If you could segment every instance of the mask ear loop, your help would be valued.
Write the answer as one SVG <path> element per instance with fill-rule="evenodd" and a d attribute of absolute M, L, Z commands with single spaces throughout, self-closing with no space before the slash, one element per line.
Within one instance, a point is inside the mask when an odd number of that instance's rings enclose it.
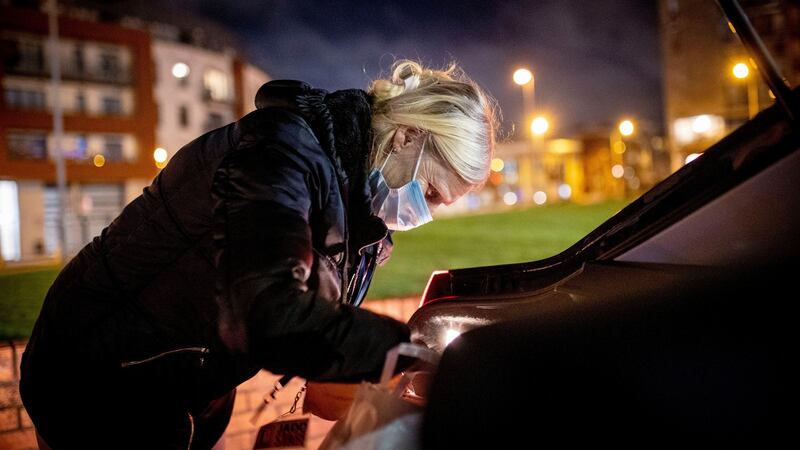
<path fill-rule="evenodd" d="M 416 163 L 414 171 L 412 177 L 412 181 L 416 179 L 417 175 L 420 165 L 426 143 L 428 139 L 428 136 L 426 132 L 426 135 L 423 141 L 421 148 L 420 154 Z"/>
<path fill-rule="evenodd" d="M 383 170 L 389 159 L 395 151 L 394 149 L 391 149 L 383 162 L 378 170 L 381 172 L 383 172 Z"/>

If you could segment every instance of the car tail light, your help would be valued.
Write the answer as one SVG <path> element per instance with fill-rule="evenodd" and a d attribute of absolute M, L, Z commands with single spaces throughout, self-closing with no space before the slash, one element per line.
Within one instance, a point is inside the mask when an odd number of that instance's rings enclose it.
<path fill-rule="evenodd" d="M 421 307 L 434 300 L 444 297 L 452 296 L 451 274 L 446 270 L 438 270 L 432 272 L 422 296 L 419 307 Z"/>

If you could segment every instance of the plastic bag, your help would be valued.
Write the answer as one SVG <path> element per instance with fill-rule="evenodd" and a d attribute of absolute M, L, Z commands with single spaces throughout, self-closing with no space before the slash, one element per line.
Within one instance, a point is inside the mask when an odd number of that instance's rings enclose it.
<path fill-rule="evenodd" d="M 326 420 L 333 421 L 341 419 L 348 411 L 355 397 L 359 384 L 355 383 L 324 383 L 308 382 L 307 389 L 303 405 L 303 411 L 312 414 Z"/>
<path fill-rule="evenodd" d="M 379 384 L 363 383 L 359 386 L 354 400 L 346 415 L 336 423 L 320 446 L 319 450 L 371 449 L 376 450 L 404 448 L 411 449 L 418 448 L 418 432 L 422 414 L 422 405 L 418 402 L 407 401 L 403 397 L 407 387 L 415 374 L 405 372 L 395 387 L 390 384 L 399 355 L 415 357 L 434 365 L 438 362 L 439 355 L 426 347 L 408 343 L 403 343 L 388 352 Z"/>

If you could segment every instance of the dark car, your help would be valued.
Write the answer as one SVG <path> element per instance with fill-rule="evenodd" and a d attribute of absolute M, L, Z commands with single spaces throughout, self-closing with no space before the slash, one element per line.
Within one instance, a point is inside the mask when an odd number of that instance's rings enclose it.
<path fill-rule="evenodd" d="M 542 261 L 436 272 L 431 276 L 419 309 L 409 321 L 414 338 L 444 353 L 430 388 L 422 430 L 423 448 L 504 448 L 556 442 L 563 446 L 611 444 L 625 446 L 763 445 L 794 440 L 797 373 L 793 363 L 798 330 L 794 304 L 800 298 L 796 260 L 800 257 L 800 114 L 800 90 L 781 89 L 768 79 L 779 100 L 636 200 L 566 251 Z M 760 43 L 743 16 L 730 17 L 742 39 Z M 769 77 L 769 56 L 756 47 L 754 57 Z"/>

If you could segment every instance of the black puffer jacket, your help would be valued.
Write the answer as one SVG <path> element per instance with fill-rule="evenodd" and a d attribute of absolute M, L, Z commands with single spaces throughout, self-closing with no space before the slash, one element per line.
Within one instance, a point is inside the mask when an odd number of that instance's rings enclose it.
<path fill-rule="evenodd" d="M 328 94 L 299 82 L 277 81 L 263 86 L 257 100 L 259 109 L 235 123 L 203 135 L 180 150 L 149 187 L 65 267 L 49 291 L 23 360 L 22 395 L 35 421 L 48 410 L 42 397 L 59 394 L 65 383 L 91 384 L 120 379 L 159 389 L 179 403 L 201 404 L 222 395 L 263 368 L 275 373 L 297 375 L 316 381 L 376 379 L 387 350 L 410 337 L 405 324 L 356 308 L 365 293 L 377 259 L 386 253 L 387 228 L 368 208 L 370 194 L 365 184 L 370 136 L 370 103 L 367 94 L 356 89 Z M 65 381 L 64 365 L 91 368 L 86 375 Z"/>

